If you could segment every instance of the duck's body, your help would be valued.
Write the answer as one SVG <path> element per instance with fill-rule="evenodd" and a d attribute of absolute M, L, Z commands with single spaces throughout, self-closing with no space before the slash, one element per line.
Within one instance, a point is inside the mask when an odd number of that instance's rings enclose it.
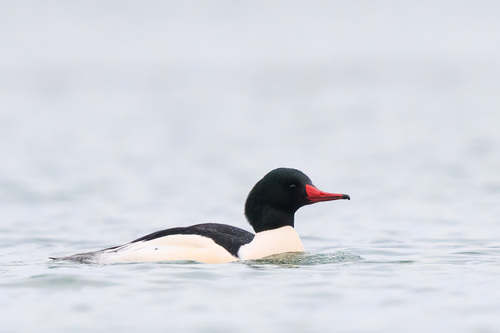
<path fill-rule="evenodd" d="M 278 253 L 289 252 L 300 252 L 305 250 L 300 239 L 294 228 L 287 226 L 276 229 L 260 232 L 255 235 L 242 229 L 223 224 L 208 223 L 196 225 L 184 228 L 172 228 L 156 232 L 126 244 L 98 251 L 78 254 L 57 259 L 78 261 L 87 263 L 104 264 L 130 262 L 143 262 L 172 260 L 189 260 L 207 263 L 225 263 L 239 260 L 258 259 Z"/>
<path fill-rule="evenodd" d="M 348 195 L 322 192 L 313 186 L 309 178 L 299 170 L 280 168 L 272 171 L 254 186 L 247 199 L 245 207 L 245 215 L 256 232 L 255 235 L 247 231 L 230 225 L 211 223 L 199 224 L 187 227 L 180 227 L 167 229 L 155 232 L 123 245 L 92 252 L 82 253 L 56 259 L 102 264 L 126 262 L 136 262 L 190 260 L 207 263 L 224 263 L 240 260 L 257 259 L 280 253 L 305 251 L 300 239 L 294 228 L 294 213 L 299 207 L 316 202 L 343 199 L 350 199 Z"/>

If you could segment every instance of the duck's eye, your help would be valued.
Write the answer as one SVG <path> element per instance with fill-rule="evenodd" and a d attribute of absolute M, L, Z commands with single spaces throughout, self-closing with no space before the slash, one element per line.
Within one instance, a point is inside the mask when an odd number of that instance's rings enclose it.
<path fill-rule="evenodd" d="M 289 184 L 289 189 L 292 190 L 296 189 L 297 187 L 297 185 L 295 184 L 291 184 L 290 186 Z"/>

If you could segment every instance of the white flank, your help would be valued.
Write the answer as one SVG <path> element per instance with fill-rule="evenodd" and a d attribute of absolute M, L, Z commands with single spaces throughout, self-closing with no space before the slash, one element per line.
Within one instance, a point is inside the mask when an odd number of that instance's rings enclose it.
<path fill-rule="evenodd" d="M 212 239 L 197 235 L 170 235 L 155 239 L 141 242 L 129 243 L 115 249 L 102 251 L 97 253 L 97 261 L 102 264 L 130 262 L 171 261 L 169 260 L 192 260 L 205 263 L 225 263 L 239 260 L 222 247 L 216 244 Z"/>
<path fill-rule="evenodd" d="M 239 258 L 246 260 L 263 258 L 275 254 L 290 252 L 303 252 L 304 248 L 302 244 L 299 236 L 292 226 L 286 226 L 280 228 L 256 233 L 255 238 L 249 243 L 241 247 L 238 253 Z"/>

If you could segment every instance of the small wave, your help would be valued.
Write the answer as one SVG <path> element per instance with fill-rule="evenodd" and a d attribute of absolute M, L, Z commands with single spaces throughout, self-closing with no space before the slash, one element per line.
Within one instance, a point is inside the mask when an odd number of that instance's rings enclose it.
<path fill-rule="evenodd" d="M 249 263 L 269 265 L 290 266 L 290 267 L 299 266 L 312 266 L 339 263 L 353 262 L 362 260 L 364 259 L 357 254 L 341 251 L 330 253 L 301 253 L 297 252 L 293 253 L 286 253 L 269 256 L 264 258 L 250 261 L 248 261 Z"/>
<path fill-rule="evenodd" d="M 31 287 L 42 288 L 58 288 L 56 289 L 67 288 L 73 289 L 76 287 L 80 288 L 85 286 L 106 287 L 114 284 L 97 278 L 92 278 L 76 274 L 40 274 L 38 275 L 34 275 L 30 277 L 13 282 L 1 285 L 7 287 L 33 288 Z"/>

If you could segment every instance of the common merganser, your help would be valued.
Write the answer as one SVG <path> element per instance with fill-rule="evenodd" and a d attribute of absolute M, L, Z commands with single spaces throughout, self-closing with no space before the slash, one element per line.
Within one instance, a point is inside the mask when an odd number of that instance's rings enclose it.
<path fill-rule="evenodd" d="M 349 195 L 323 192 L 315 187 L 308 176 L 296 169 L 284 168 L 278 168 L 265 175 L 253 188 L 248 195 L 245 206 L 245 217 L 254 230 L 255 235 L 245 230 L 229 225 L 213 223 L 206 223 L 183 227 L 170 228 L 152 233 L 120 246 L 116 246 L 93 252 L 82 253 L 53 259 L 77 261 L 86 263 L 105 264 L 113 263 L 186 260 L 208 263 L 223 263 L 241 260 L 257 259 L 280 253 L 305 251 L 300 238 L 294 229 L 294 214 L 300 207 L 318 202 L 342 199 L 350 199 Z"/>

